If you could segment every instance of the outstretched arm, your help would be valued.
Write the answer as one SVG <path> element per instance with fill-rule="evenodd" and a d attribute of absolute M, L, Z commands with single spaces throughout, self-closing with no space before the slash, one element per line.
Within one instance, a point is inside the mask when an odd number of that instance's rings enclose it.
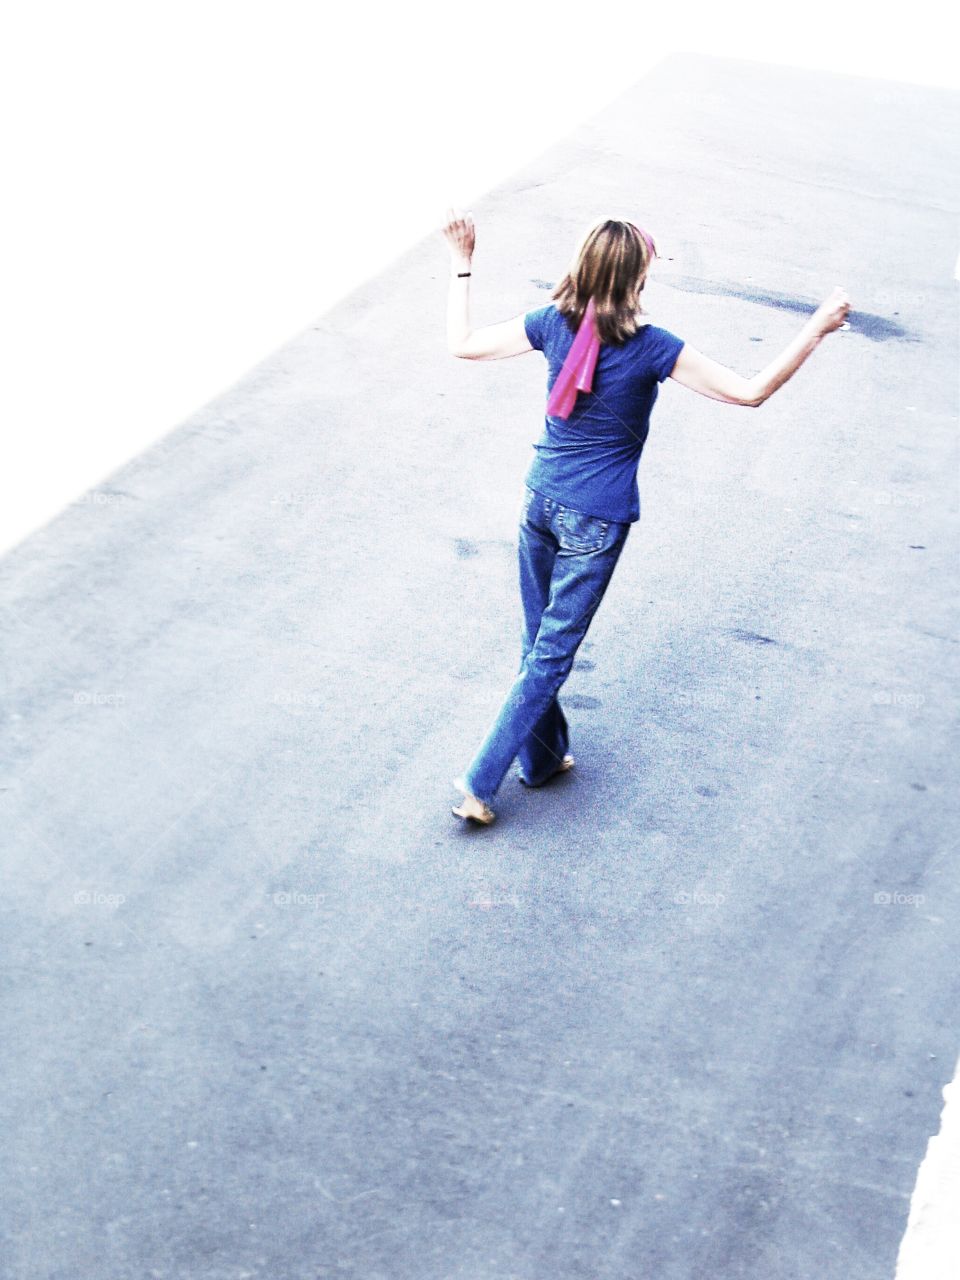
<path fill-rule="evenodd" d="M 806 360 L 826 334 L 840 327 L 851 308 L 845 290 L 837 286 L 806 323 L 790 344 L 761 372 L 748 379 L 713 360 L 685 343 L 669 377 L 706 397 L 737 405 L 758 407 L 792 376 Z"/>
<path fill-rule="evenodd" d="M 447 311 L 447 347 L 452 356 L 469 359 L 496 359 L 517 355 L 534 349 L 527 338 L 524 322 L 524 313 L 502 323 L 471 330 L 469 318 L 469 287 L 471 277 L 457 274 L 471 271 L 475 237 L 472 215 L 458 216 L 453 209 L 448 209 L 448 219 L 442 230 L 451 249 L 450 280 Z"/>

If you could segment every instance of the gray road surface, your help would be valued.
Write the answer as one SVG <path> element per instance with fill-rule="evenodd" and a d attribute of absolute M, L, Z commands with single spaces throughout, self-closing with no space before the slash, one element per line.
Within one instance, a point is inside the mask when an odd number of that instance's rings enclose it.
<path fill-rule="evenodd" d="M 666 256 L 644 296 L 653 319 L 744 374 L 761 369 L 835 283 L 852 296 L 852 330 L 830 336 L 793 380 L 757 412 L 723 405 L 665 383 L 640 471 L 642 512 L 564 694 L 578 768 L 536 793 L 507 777 L 489 830 L 455 820 L 450 779 L 467 764 L 513 679 L 520 641 L 514 529 L 522 479 L 543 412 L 543 356 L 470 364 L 445 353 L 446 249 L 435 233 L 3 559 L 0 586 L 6 710 L 0 800 L 4 846 L 3 1150 L 7 1158 L 1 1274 L 16 1280 L 828 1280 L 890 1277 L 914 1182 L 958 1049 L 956 802 L 958 285 L 958 97 L 945 91 L 684 55 L 668 59 L 629 93 L 473 206 L 480 234 L 471 291 L 476 325 L 543 304 L 588 218 L 620 211 L 652 227 Z"/>

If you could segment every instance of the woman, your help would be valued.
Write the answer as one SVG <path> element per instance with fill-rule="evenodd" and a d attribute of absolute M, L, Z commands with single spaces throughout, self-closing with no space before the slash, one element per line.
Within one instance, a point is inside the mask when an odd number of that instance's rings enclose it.
<path fill-rule="evenodd" d="M 548 360 L 548 401 L 544 429 L 525 479 L 519 530 L 519 563 L 522 606 L 522 639 L 520 671 L 494 722 L 466 771 L 453 784 L 464 796 L 454 815 L 488 825 L 496 817 L 490 805 L 514 758 L 519 756 L 521 782 L 534 787 L 572 766 L 567 723 L 557 697 L 608 584 L 639 510 L 637 469 L 659 383 L 667 377 L 704 396 L 732 404 L 757 408 L 793 375 L 826 334 L 842 326 L 850 307 L 846 292 L 837 286 L 781 354 L 754 378 L 744 378 L 648 320 L 639 299 L 657 249 L 650 235 L 630 221 L 601 217 L 583 233 L 569 269 L 551 293 L 552 303 L 496 325 L 470 330 L 469 289 L 476 235 L 472 216 L 450 209 L 443 230 L 452 255 L 447 325 L 448 350 L 464 359 L 498 359 L 540 349 Z"/>

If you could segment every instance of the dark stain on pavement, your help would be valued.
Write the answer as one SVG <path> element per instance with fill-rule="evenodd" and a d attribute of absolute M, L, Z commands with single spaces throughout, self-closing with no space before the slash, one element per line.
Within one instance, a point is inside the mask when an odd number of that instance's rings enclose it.
<path fill-rule="evenodd" d="M 736 628 L 728 630 L 728 634 L 734 638 L 746 643 L 757 645 L 768 644 L 778 644 L 775 639 L 760 634 L 746 629 Z"/>
<path fill-rule="evenodd" d="M 732 297 L 785 311 L 812 316 L 819 305 L 797 295 L 688 276 L 679 276 L 660 282 L 686 292 L 709 294 L 713 296 Z M 872 313 L 851 310 L 847 319 L 851 332 L 857 332 L 874 341 L 894 340 L 920 343 L 921 337 L 912 335 L 896 320 Z M 751 338 L 755 342 L 761 339 Z"/>
<path fill-rule="evenodd" d="M 458 558 L 462 559 L 472 557 L 478 555 L 478 549 L 476 543 L 469 539 L 463 538 L 456 538 L 454 541 L 455 552 Z"/>
<path fill-rule="evenodd" d="M 584 695 L 576 694 L 572 694 L 563 699 L 564 705 L 574 709 L 595 709 L 603 705 L 600 699 Z"/>
<path fill-rule="evenodd" d="M 955 644 L 960 644 L 960 639 L 931 630 L 924 628 L 913 622 L 909 622 L 905 624 L 906 628 L 915 632 L 948 643 Z"/>
<path fill-rule="evenodd" d="M 574 670 L 587 671 L 593 671 L 595 666 L 594 662 L 589 659 L 584 658 L 582 659 L 577 659 L 574 663 Z"/>

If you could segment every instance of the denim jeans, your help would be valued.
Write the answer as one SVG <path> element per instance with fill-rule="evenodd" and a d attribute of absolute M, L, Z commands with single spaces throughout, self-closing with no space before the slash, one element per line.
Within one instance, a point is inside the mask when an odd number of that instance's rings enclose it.
<path fill-rule="evenodd" d="M 564 505 L 525 486 L 519 516 L 519 580 L 522 605 L 521 658 L 518 675 L 485 739 L 463 776 L 470 793 L 488 804 L 493 798 L 517 755 L 523 780 L 534 787 L 549 778 L 559 766 L 569 746 L 568 725 L 556 695 L 572 669 L 576 653 L 600 604 L 632 525 L 598 518 Z"/>

